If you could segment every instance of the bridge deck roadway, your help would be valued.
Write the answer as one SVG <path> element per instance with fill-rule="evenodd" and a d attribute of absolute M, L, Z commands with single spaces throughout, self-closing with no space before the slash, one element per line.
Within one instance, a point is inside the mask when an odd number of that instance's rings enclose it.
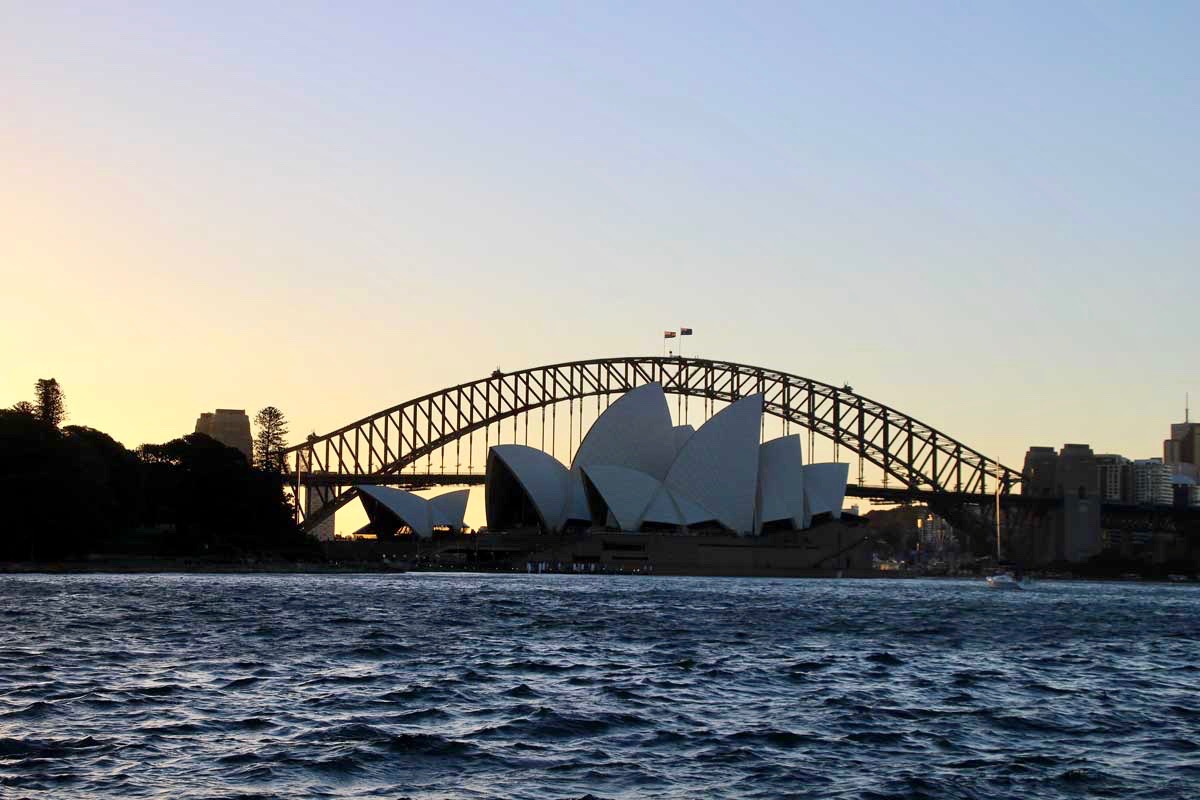
<path fill-rule="evenodd" d="M 359 485 L 384 485 L 407 489 L 417 489 L 456 485 L 482 485 L 486 476 L 481 472 L 455 473 L 428 472 L 412 472 L 366 475 L 310 472 L 300 474 L 300 485 L 307 487 L 333 487 Z M 995 495 L 989 494 L 938 491 L 898 487 L 847 484 L 846 496 L 892 503 L 926 503 L 933 501 L 968 503 L 993 503 Z M 1002 502 L 1007 505 L 1051 507 L 1057 503 L 1056 499 L 1032 497 L 1016 494 L 1002 495 Z M 288 474 L 287 481 L 295 486 L 295 474 Z"/>

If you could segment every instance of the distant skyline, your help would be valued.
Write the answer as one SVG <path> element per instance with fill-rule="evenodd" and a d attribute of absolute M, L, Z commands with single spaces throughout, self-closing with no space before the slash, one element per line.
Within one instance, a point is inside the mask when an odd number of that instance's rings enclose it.
<path fill-rule="evenodd" d="M 295 442 L 425 392 L 506 370 L 589 357 L 660 353 L 663 328 L 694 327 L 686 353 L 767 366 L 842 385 L 907 412 L 1015 468 L 1028 446 L 1079 442 L 1139 459 L 1160 454 L 1168 423 L 1182 421 L 1185 391 L 1200 397 L 1195 329 L 1200 203 L 1200 5 L 1185 3 L 1019 3 L 975 6 L 927 3 L 661 3 L 637 10 L 597 4 L 288 6 L 7 4 L 0 7 L 0 277 L 5 288 L 0 406 L 30 398 L 36 378 L 57 377 L 65 393 L 71 423 L 101 428 L 131 447 L 187 434 L 205 409 L 281 407 Z"/>

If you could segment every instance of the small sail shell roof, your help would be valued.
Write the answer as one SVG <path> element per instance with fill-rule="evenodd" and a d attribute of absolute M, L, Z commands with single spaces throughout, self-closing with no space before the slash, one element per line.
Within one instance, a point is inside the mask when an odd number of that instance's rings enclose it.
<path fill-rule="evenodd" d="M 771 440 L 762 444 L 759 450 L 759 525 L 787 520 L 797 529 L 807 528 L 809 523 L 805 505 L 804 474 L 801 439 L 799 435 L 791 435 Z"/>
<path fill-rule="evenodd" d="M 462 489 L 441 494 L 429 499 L 433 512 L 435 526 L 443 525 L 458 529 L 464 527 L 464 519 L 470 493 L 470 489 Z"/>
<path fill-rule="evenodd" d="M 377 511 L 381 507 L 421 538 L 431 538 L 434 527 L 448 527 L 458 530 L 464 527 L 464 518 L 469 490 L 461 490 L 441 495 L 432 499 L 426 499 L 410 492 L 384 486 L 360 485 L 356 487 L 363 499 L 368 512 Z M 379 505 L 374 508 L 368 503 L 368 499 Z"/>
<path fill-rule="evenodd" d="M 810 515 L 828 513 L 835 519 L 840 518 L 849 472 L 849 465 L 845 463 L 821 463 L 804 466 L 804 489 Z"/>

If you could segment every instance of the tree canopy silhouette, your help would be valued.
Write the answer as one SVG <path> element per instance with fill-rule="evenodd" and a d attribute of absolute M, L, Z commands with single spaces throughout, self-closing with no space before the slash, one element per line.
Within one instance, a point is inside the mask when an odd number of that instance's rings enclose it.
<path fill-rule="evenodd" d="M 276 406 L 266 406 L 255 415 L 255 424 L 258 428 L 253 447 L 255 464 L 261 469 L 273 472 L 282 472 L 284 466 L 282 452 L 286 448 L 287 422 L 283 414 Z"/>
<path fill-rule="evenodd" d="M 149 556 L 200 556 L 219 560 L 262 555 L 320 559 L 319 545 L 296 527 L 279 475 L 250 467 L 241 452 L 202 434 L 193 434 L 162 444 L 143 445 L 135 454 L 99 430 L 71 425 L 61 430 L 30 413 L 0 409 L 0 490 L 6 497 L 5 523 L 0 526 L 0 560 L 41 561 L 81 557 L 91 553 Z"/>
<path fill-rule="evenodd" d="M 36 414 L 42 421 L 56 428 L 60 426 L 67 416 L 63 393 L 55 378 L 39 379 L 35 385 L 35 405 Z"/>

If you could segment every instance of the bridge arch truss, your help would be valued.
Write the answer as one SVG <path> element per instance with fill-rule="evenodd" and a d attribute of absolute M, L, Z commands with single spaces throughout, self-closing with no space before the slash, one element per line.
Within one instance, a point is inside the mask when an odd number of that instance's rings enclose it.
<path fill-rule="evenodd" d="M 528 441 L 528 412 L 543 409 L 542 445 L 545 450 L 544 410 L 565 402 L 591 398 L 611 398 L 637 386 L 658 381 L 669 396 L 703 399 L 706 409 L 756 393 L 764 394 L 764 413 L 809 432 L 807 459 L 811 456 L 816 435 L 832 442 L 836 461 L 842 447 L 859 456 L 859 484 L 864 461 L 877 466 L 888 481 L 910 490 L 982 495 L 995 491 L 1011 493 L 1022 475 L 919 420 L 850 390 L 793 374 L 732 362 L 680 357 L 629 357 L 582 360 L 501 373 L 424 395 L 379 412 L 321 436 L 314 437 L 285 451 L 289 479 L 298 501 L 301 487 L 317 496 L 297 505 L 298 520 L 309 529 L 355 496 L 353 481 L 386 483 L 392 474 L 403 484 L 403 470 L 473 434 L 512 419 L 515 441 L 518 418 L 525 414 Z"/>

